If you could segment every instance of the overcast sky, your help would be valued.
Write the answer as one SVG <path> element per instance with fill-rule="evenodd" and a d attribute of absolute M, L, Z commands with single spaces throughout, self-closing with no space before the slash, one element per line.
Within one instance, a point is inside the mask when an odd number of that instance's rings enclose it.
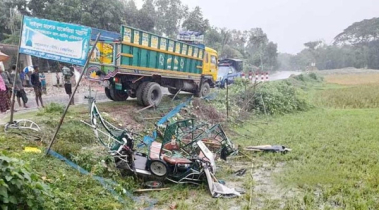
<path fill-rule="evenodd" d="M 218 27 L 225 27 L 230 29 L 247 30 L 251 28 L 260 27 L 266 32 L 270 40 L 278 44 L 278 51 L 296 54 L 304 48 L 303 43 L 310 41 L 323 40 L 330 44 L 334 37 L 350 25 L 355 22 L 375 17 L 379 17 L 379 0 L 180 0 L 192 9 L 196 6 L 200 6 L 203 12 L 205 18 L 209 19 L 211 24 Z M 137 4 L 141 4 L 142 0 L 136 0 Z"/>

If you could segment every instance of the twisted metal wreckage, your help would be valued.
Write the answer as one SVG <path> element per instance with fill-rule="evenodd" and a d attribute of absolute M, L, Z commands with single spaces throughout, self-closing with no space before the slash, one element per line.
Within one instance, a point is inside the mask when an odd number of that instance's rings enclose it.
<path fill-rule="evenodd" d="M 108 149 L 110 154 L 114 157 L 116 165 L 125 175 L 133 175 L 148 178 L 154 180 L 167 180 L 171 182 L 181 184 L 185 183 L 196 184 L 207 183 L 212 197 L 232 197 L 241 196 L 240 192 L 219 183 L 215 176 L 216 169 L 215 158 L 219 157 L 225 160 L 228 156 L 237 152 L 232 143 L 227 137 L 220 125 L 215 125 L 209 128 L 207 124 L 200 124 L 196 125 L 194 119 L 189 119 L 175 122 L 164 126 L 167 121 L 189 103 L 190 99 L 175 108 L 159 121 L 152 137 L 146 136 L 139 142 L 133 137 L 133 133 L 125 129 L 120 129 L 114 126 L 102 117 L 96 105 L 95 101 L 92 102 L 90 115 L 91 119 L 90 123 L 83 121 L 82 122 L 91 127 L 100 143 Z"/>

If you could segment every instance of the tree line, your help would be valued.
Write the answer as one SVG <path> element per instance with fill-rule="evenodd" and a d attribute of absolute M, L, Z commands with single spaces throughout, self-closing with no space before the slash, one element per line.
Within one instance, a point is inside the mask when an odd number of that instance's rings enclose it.
<path fill-rule="evenodd" d="M 304 44 L 305 49 L 295 55 L 285 54 L 281 54 L 277 57 L 280 63 L 280 69 L 286 70 L 295 69 L 304 70 L 312 68 L 311 64 L 314 63 L 316 68 L 320 70 L 331 69 L 337 69 L 351 67 L 360 68 L 379 69 L 379 18 L 374 18 L 354 23 L 348 27 L 342 32 L 335 37 L 332 44 L 327 44 L 322 41 L 312 41 Z"/>
<path fill-rule="evenodd" d="M 245 31 L 234 30 L 212 26 L 208 19 L 204 18 L 201 8 L 197 6 L 191 9 L 179 0 L 144 0 L 142 7 L 138 9 L 134 0 L 118 0 L 106 1 L 84 0 L 4 0 L 0 2 L 0 42 L 11 44 L 18 44 L 18 40 L 21 23 L 21 15 L 25 15 L 58 21 L 79 24 L 106 30 L 119 32 L 121 25 L 126 25 L 171 38 L 175 38 L 180 30 L 187 30 L 201 32 L 205 34 L 205 45 L 217 50 L 220 58 L 237 58 L 245 61 L 245 70 L 252 69 L 274 70 L 278 68 L 277 57 L 277 44 L 271 42 L 261 28 L 255 28 Z M 53 63 L 48 66 L 54 66 Z"/>
<path fill-rule="evenodd" d="M 190 8 L 179 0 L 144 0 L 141 8 L 137 8 L 135 0 L 118 0 L 106 1 L 84 0 L 1 0 L 0 5 L 0 43 L 18 44 L 19 34 L 21 23 L 21 15 L 25 15 L 59 21 L 84 25 L 106 30 L 119 32 L 121 25 L 126 25 L 171 38 L 175 38 L 180 30 L 190 30 L 204 33 L 206 45 L 217 50 L 220 58 L 236 58 L 244 60 L 244 71 L 259 70 L 265 71 L 284 70 L 308 70 L 314 63 L 319 70 L 350 67 L 379 69 L 379 42 L 378 38 L 379 18 L 375 18 L 355 23 L 336 36 L 333 44 L 327 44 L 321 41 L 312 41 L 304 44 L 304 49 L 296 55 L 282 53 L 278 53 L 277 44 L 269 40 L 268 35 L 259 27 L 248 30 L 239 30 L 215 27 L 204 17 L 200 7 Z M 55 67 L 54 62 L 45 63 L 35 58 L 39 66 Z"/>

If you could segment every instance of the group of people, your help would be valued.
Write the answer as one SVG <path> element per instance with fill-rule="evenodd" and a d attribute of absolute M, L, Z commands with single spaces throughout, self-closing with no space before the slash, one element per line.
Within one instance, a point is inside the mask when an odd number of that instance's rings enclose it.
<path fill-rule="evenodd" d="M 13 65 L 11 69 L 11 74 L 0 67 L 0 112 L 2 113 L 8 111 L 11 107 L 12 88 L 14 83 L 15 96 L 17 100 L 19 107 L 29 108 L 27 105 L 27 101 L 28 101 L 25 90 L 24 91 L 23 80 L 24 72 L 18 69 L 16 69 L 16 65 Z M 34 66 L 33 71 L 30 75 L 30 82 L 34 90 L 37 107 L 41 106 L 44 107 L 42 97 L 42 93 L 45 92 L 46 94 L 46 81 L 45 76 L 42 71 L 40 74 L 38 66 Z M 59 64 L 60 69 L 61 69 L 64 76 L 65 90 L 66 94 L 68 94 L 70 99 L 72 93 L 71 78 L 74 75 L 72 70 L 62 64 Z M 74 100 L 72 100 L 70 104 L 74 105 Z"/>

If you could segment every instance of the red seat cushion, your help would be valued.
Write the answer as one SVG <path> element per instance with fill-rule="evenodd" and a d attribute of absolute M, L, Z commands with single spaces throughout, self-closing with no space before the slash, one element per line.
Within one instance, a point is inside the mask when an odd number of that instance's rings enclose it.
<path fill-rule="evenodd" d="M 168 163 L 173 165 L 178 164 L 190 164 L 193 162 L 191 161 L 186 158 L 175 157 L 163 156 L 163 160 Z"/>

